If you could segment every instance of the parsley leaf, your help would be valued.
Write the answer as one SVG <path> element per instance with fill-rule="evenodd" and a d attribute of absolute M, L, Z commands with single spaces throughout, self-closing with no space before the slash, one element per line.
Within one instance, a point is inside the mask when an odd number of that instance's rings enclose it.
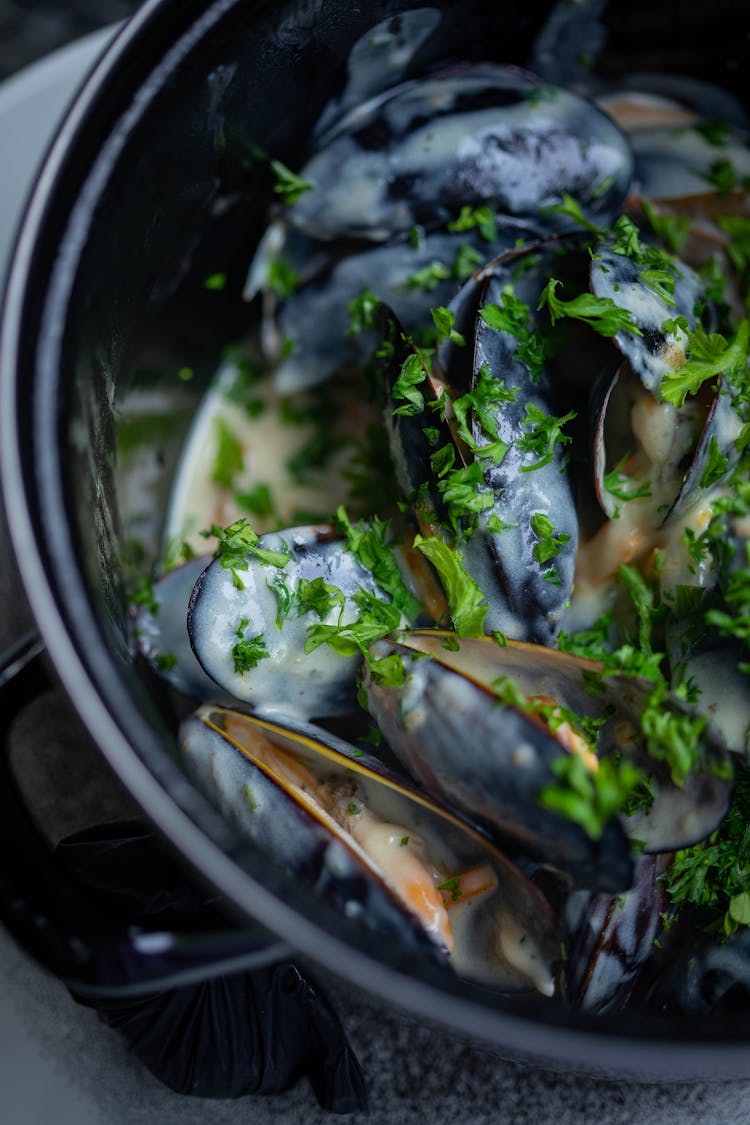
<path fill-rule="evenodd" d="M 545 514 L 541 512 L 536 512 L 531 515 L 530 521 L 531 529 L 537 540 L 533 549 L 533 557 L 541 565 L 557 557 L 565 545 L 570 539 L 570 535 L 565 533 L 556 536 L 553 521 Z"/>
<path fill-rule="evenodd" d="M 629 311 L 620 307 L 609 297 L 598 298 L 588 293 L 582 293 L 567 302 L 556 296 L 556 289 L 563 284 L 559 279 L 550 278 L 539 298 L 538 308 L 548 307 L 553 326 L 560 319 L 566 317 L 582 321 L 599 334 L 608 337 L 614 337 L 618 331 L 627 331 L 637 335 L 643 335 Z"/>
<path fill-rule="evenodd" d="M 750 341 L 750 323 L 744 318 L 739 325 L 734 339 L 729 342 L 720 334 L 714 332 L 709 336 L 700 323 L 688 337 L 686 349 L 689 358 L 679 368 L 663 376 L 661 390 L 662 399 L 678 407 L 682 406 L 688 394 L 695 394 L 707 380 L 722 375 L 729 382 L 745 379 Z"/>
<path fill-rule="evenodd" d="M 736 771 L 734 795 L 729 810 L 719 827 L 705 840 L 689 848 L 678 850 L 664 879 L 665 889 L 673 904 L 679 906 L 690 906 L 694 909 L 698 925 L 704 930 L 730 935 L 742 925 L 750 924 L 747 896 L 750 885 L 750 777 L 745 766 L 739 766 Z"/>
<path fill-rule="evenodd" d="M 605 489 L 613 496 L 623 501 L 629 501 L 641 498 L 651 497 L 651 484 L 649 480 L 639 484 L 633 478 L 621 472 L 628 459 L 625 455 L 615 466 L 611 471 L 604 476 L 603 481 Z"/>
<path fill-rule="evenodd" d="M 418 548 L 432 564 L 438 572 L 444 587 L 456 633 L 459 637 L 482 636 L 483 626 L 488 607 L 482 590 L 466 571 L 459 553 L 437 538 L 426 538 L 418 534 L 414 540 L 414 546 Z"/>
<path fill-rule="evenodd" d="M 249 618 L 242 618 L 237 626 L 236 633 L 237 640 L 231 649 L 235 672 L 240 675 L 247 673 L 256 667 L 260 661 L 268 657 L 269 653 L 262 633 L 249 638 L 244 637 L 244 632 L 250 622 Z"/>
<path fill-rule="evenodd" d="M 411 625 L 421 613 L 420 601 L 408 590 L 393 550 L 394 543 L 390 538 L 390 524 L 376 517 L 370 520 L 352 523 L 344 507 L 340 506 L 336 513 L 338 523 L 346 535 L 349 548 L 365 569 L 371 573 L 379 588 L 389 596 L 393 604 Z"/>
<path fill-rule="evenodd" d="M 501 305 L 489 302 L 479 310 L 479 314 L 484 323 L 494 330 L 508 332 L 518 340 L 516 357 L 527 366 L 534 382 L 540 376 L 544 362 L 544 345 L 541 335 L 531 322 L 529 306 L 515 295 L 510 288 L 501 293 Z"/>
<path fill-rule="evenodd" d="M 244 517 L 225 528 L 212 524 L 210 530 L 201 532 L 204 538 L 215 537 L 218 541 L 215 556 L 220 560 L 222 567 L 231 570 L 234 584 L 239 589 L 244 589 L 244 585 L 237 571 L 248 569 L 248 555 L 257 557 L 262 563 L 275 567 L 282 568 L 287 565 L 291 557 L 289 549 L 277 550 L 259 547 L 260 538 Z"/>
<path fill-rule="evenodd" d="M 452 408 L 457 424 L 457 432 L 470 450 L 478 457 L 492 460 L 496 465 L 501 463 L 509 446 L 498 435 L 500 407 L 516 401 L 519 392 L 518 388 L 506 388 L 503 381 L 494 377 L 486 364 L 482 364 L 476 374 L 473 388 L 452 402 Z M 479 429 L 490 441 L 483 443 L 475 439 L 468 419 L 471 411 Z"/>
<path fill-rule="evenodd" d="M 326 582 L 321 575 L 312 580 L 300 578 L 294 597 L 298 615 L 310 612 L 315 613 L 323 621 L 335 607 L 343 608 L 345 596 L 339 588 Z"/>
<path fill-rule="evenodd" d="M 474 228 L 478 228 L 482 237 L 488 242 L 493 243 L 497 237 L 497 227 L 495 213 L 486 203 L 475 207 L 468 205 L 463 205 L 457 218 L 446 225 L 449 232 L 463 232 Z"/>
<path fill-rule="evenodd" d="M 410 353 L 401 366 L 400 373 L 393 386 L 392 397 L 396 400 L 403 400 L 401 404 L 394 409 L 394 413 L 407 416 L 415 415 L 421 413 L 425 406 L 424 396 L 419 386 L 428 376 L 420 353 Z"/>
<path fill-rule="evenodd" d="M 269 263 L 267 281 L 270 289 L 278 296 L 283 299 L 288 297 L 299 287 L 300 281 L 299 275 L 289 264 L 277 258 Z"/>
<path fill-rule="evenodd" d="M 212 480 L 221 486 L 230 489 L 236 476 L 244 470 L 244 458 L 242 444 L 223 417 L 218 416 L 215 421 L 217 446 L 212 473 Z"/>
<path fill-rule="evenodd" d="M 648 199 L 642 198 L 641 205 L 646 217 L 655 234 L 665 242 L 670 251 L 677 254 L 681 251 L 689 234 L 691 225 L 691 218 L 685 215 L 667 214 L 659 214 Z"/>
<path fill-rule="evenodd" d="M 547 209 L 551 212 L 556 212 L 567 216 L 571 218 L 581 227 L 597 235 L 601 235 L 603 232 L 595 223 L 587 218 L 584 213 L 579 202 L 566 192 L 563 195 L 562 203 L 551 206 Z M 605 184 L 605 189 L 611 185 Z"/>
<path fill-rule="evenodd" d="M 552 462 L 556 443 L 565 444 L 572 442 L 571 436 L 563 433 L 561 428 L 576 417 L 576 410 L 560 417 L 547 415 L 533 403 L 527 403 L 526 410 L 520 424 L 526 429 L 524 435 L 517 440 L 516 445 L 519 450 L 536 454 L 540 459 L 533 464 L 521 466 L 521 472 L 529 472 L 543 467 Z"/>
<path fill-rule="evenodd" d="M 273 191 L 284 199 L 286 203 L 293 204 L 304 194 L 313 188 L 313 184 L 301 178 L 279 160 L 271 160 L 270 165 L 275 181 Z"/>
<path fill-rule="evenodd" d="M 578 753 L 566 753 L 552 761 L 551 768 L 558 780 L 557 784 L 544 786 L 537 797 L 541 807 L 557 811 L 580 826 L 592 840 L 601 838 L 608 822 L 617 814 L 626 810 L 641 789 L 645 780 L 644 773 L 627 760 L 608 757 L 600 760 L 597 769 L 591 770 Z"/>
<path fill-rule="evenodd" d="M 348 302 L 347 307 L 348 322 L 347 333 L 351 335 L 359 335 L 366 331 L 373 329 L 377 310 L 381 302 L 379 297 L 372 293 L 368 288 L 364 288 L 359 295 Z"/>
<path fill-rule="evenodd" d="M 729 465 L 728 456 L 722 453 L 715 435 L 711 435 L 708 445 L 706 463 L 699 481 L 699 488 L 708 488 L 717 483 L 727 472 Z"/>
<path fill-rule="evenodd" d="M 452 310 L 442 306 L 431 309 L 431 316 L 437 332 L 437 343 L 447 339 L 458 346 L 463 347 L 467 344 L 463 335 L 454 328 L 455 316 Z"/>

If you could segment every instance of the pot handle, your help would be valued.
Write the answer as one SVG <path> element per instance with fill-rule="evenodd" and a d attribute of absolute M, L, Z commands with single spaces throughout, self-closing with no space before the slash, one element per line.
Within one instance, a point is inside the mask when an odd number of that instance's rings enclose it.
<path fill-rule="evenodd" d="M 0 919 L 16 940 L 41 964 L 61 979 L 77 996 L 88 999 L 138 996 L 266 966 L 288 958 L 291 952 L 286 944 L 271 940 L 265 932 L 233 929 L 178 933 L 125 925 L 96 906 L 92 899 L 57 859 L 27 809 L 10 764 L 10 727 L 24 706 L 53 685 L 47 670 L 43 642 L 31 631 L 0 657 Z"/>

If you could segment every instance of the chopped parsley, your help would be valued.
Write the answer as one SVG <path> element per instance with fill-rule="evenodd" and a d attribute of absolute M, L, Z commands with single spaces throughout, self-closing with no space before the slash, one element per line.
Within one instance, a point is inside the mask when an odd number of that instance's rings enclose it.
<path fill-rule="evenodd" d="M 490 303 L 483 305 L 479 312 L 480 317 L 487 326 L 495 330 L 508 332 L 517 339 L 516 357 L 527 366 L 534 382 L 541 374 L 544 362 L 544 345 L 541 335 L 531 322 L 529 306 L 514 294 L 508 287 L 501 295 L 502 304 Z"/>
<path fill-rule="evenodd" d="M 223 417 L 217 416 L 215 423 L 217 445 L 212 474 L 212 480 L 217 484 L 225 488 L 231 488 L 234 482 L 235 477 L 244 470 L 244 456 L 242 444 L 240 440 Z"/>
<path fill-rule="evenodd" d="M 348 324 L 347 331 L 348 335 L 359 335 L 374 328 L 376 313 L 381 303 L 380 299 L 367 288 L 361 291 L 359 295 L 348 302 L 347 307 Z"/>
<path fill-rule="evenodd" d="M 715 435 L 711 435 L 707 448 L 706 461 L 702 474 L 698 483 L 700 488 L 709 488 L 720 481 L 729 469 L 729 460 L 727 455 L 722 453 Z"/>
<path fill-rule="evenodd" d="M 643 772 L 619 754 L 600 759 L 593 766 L 585 760 L 582 754 L 574 751 L 565 751 L 549 765 L 557 780 L 542 787 L 537 798 L 541 806 L 558 812 L 581 827 L 593 839 L 600 839 L 608 822 L 616 815 L 629 809 L 642 795 L 648 780 Z M 494 692 L 503 704 L 539 717 L 553 734 L 564 725 L 572 728 L 593 756 L 596 748 L 599 727 L 603 721 L 579 715 L 562 705 L 525 695 L 509 677 L 501 677 L 492 684 Z"/>
<path fill-rule="evenodd" d="M 270 289 L 278 296 L 283 299 L 288 298 L 299 287 L 300 279 L 296 271 L 287 263 L 280 259 L 276 259 L 269 263 L 267 282 Z"/>
<path fill-rule="evenodd" d="M 264 482 L 258 482 L 253 488 L 243 491 L 235 492 L 234 497 L 238 506 L 252 515 L 263 517 L 272 515 L 274 511 L 274 501 L 270 486 Z"/>
<path fill-rule="evenodd" d="M 346 535 L 349 548 L 365 569 L 369 571 L 380 589 L 389 596 L 393 604 L 411 625 L 422 610 L 417 598 L 411 593 L 406 585 L 393 549 L 395 545 L 391 537 L 389 522 L 376 517 L 368 521 L 351 522 L 344 506 L 337 508 L 337 522 Z"/>
<path fill-rule="evenodd" d="M 371 644 L 397 629 L 401 623 L 401 614 L 396 606 L 375 594 L 360 588 L 351 600 L 360 613 L 355 621 L 344 623 L 341 614 L 337 624 L 327 624 L 323 622 L 308 627 L 304 652 L 309 653 L 325 643 L 340 656 L 349 657 L 360 655 L 368 657 L 368 649 Z"/>
<path fill-rule="evenodd" d="M 603 232 L 594 222 L 587 218 L 583 211 L 579 202 L 566 192 L 563 195 L 562 203 L 550 206 L 549 211 L 559 213 L 573 219 L 574 222 L 583 228 L 597 235 L 601 235 Z M 604 190 L 608 190 L 610 183 L 604 182 Z"/>
<path fill-rule="evenodd" d="M 402 364 L 399 375 L 394 384 L 392 391 L 392 397 L 401 403 L 393 409 L 395 414 L 409 416 L 421 413 L 425 407 L 425 399 L 423 393 L 419 388 L 426 378 L 427 374 L 423 357 L 420 352 L 411 352 Z"/>
<path fill-rule="evenodd" d="M 237 626 L 235 635 L 237 639 L 231 650 L 235 673 L 242 676 L 255 668 L 261 661 L 270 655 L 262 633 L 249 638 L 244 635 L 246 629 L 250 622 L 250 618 L 242 618 Z"/>
<path fill-rule="evenodd" d="M 613 757 L 600 758 L 597 769 L 591 770 L 578 753 L 565 753 L 551 762 L 551 769 L 557 779 L 557 784 L 548 784 L 541 789 L 537 800 L 541 806 L 558 812 L 581 827 L 592 840 L 601 839 L 607 825 L 614 816 L 627 810 L 636 794 L 641 791 L 644 781 L 644 773 L 626 759 Z"/>
<path fill-rule="evenodd" d="M 478 206 L 463 205 L 457 217 L 446 225 L 449 232 L 462 232 L 476 228 L 487 242 L 494 243 L 497 237 L 497 225 L 494 211 L 486 203 Z"/>
<path fill-rule="evenodd" d="M 483 636 L 483 625 L 488 607 L 483 591 L 465 569 L 459 552 L 436 538 L 426 538 L 418 534 L 414 540 L 414 544 L 434 566 L 443 584 L 455 630 L 459 637 Z"/>
<path fill-rule="evenodd" d="M 311 580 L 300 577 L 294 597 L 298 615 L 314 612 L 322 621 L 336 608 L 340 609 L 344 606 L 345 596 L 339 588 L 326 582 L 321 575 Z"/>
<path fill-rule="evenodd" d="M 159 611 L 159 604 L 156 598 L 152 582 L 149 578 L 141 578 L 131 592 L 129 599 L 132 605 L 142 606 L 153 616 L 157 615 Z"/>
<path fill-rule="evenodd" d="M 740 384 L 747 381 L 747 365 L 750 342 L 750 323 L 744 318 L 740 323 L 733 339 L 728 342 L 722 334 L 714 333 L 708 334 L 699 323 L 693 333 L 689 334 L 686 349 L 688 358 L 681 366 L 663 376 L 661 390 L 662 399 L 678 407 L 682 406 L 687 396 L 695 394 L 706 381 L 721 375 L 730 383 L 736 378 Z"/>
<path fill-rule="evenodd" d="M 407 679 L 407 674 L 403 659 L 398 653 L 393 653 L 387 656 L 380 658 L 369 657 L 368 662 L 369 673 L 373 682 L 378 685 L 397 688 L 403 686 Z"/>
<path fill-rule="evenodd" d="M 485 485 L 482 467 L 479 461 L 474 461 L 468 466 L 453 466 L 453 459 L 455 455 L 453 446 L 446 446 L 435 454 L 431 460 L 438 477 L 437 488 L 446 506 L 447 515 L 452 530 L 459 539 L 464 540 L 476 528 L 479 514 L 492 508 L 495 500 L 492 490 Z M 441 454 L 448 452 L 448 463 L 441 466 Z"/>
<path fill-rule="evenodd" d="M 287 565 L 291 557 L 291 549 L 268 549 L 260 546 L 260 538 L 244 517 L 223 528 L 213 524 L 209 530 L 200 533 L 205 538 L 215 537 L 218 541 L 215 553 L 223 568 L 231 570 L 234 586 L 239 589 L 244 589 L 244 584 L 238 572 L 249 568 L 248 556 L 255 557 L 263 564 L 281 568 Z"/>
<path fill-rule="evenodd" d="M 275 570 L 267 583 L 268 588 L 274 593 L 277 599 L 276 625 L 279 630 L 291 612 L 294 601 L 294 595 L 288 584 L 284 570 Z"/>
<path fill-rule="evenodd" d="M 638 499 L 651 497 L 651 484 L 648 480 L 639 484 L 635 479 L 622 471 L 629 458 L 624 456 L 609 473 L 605 474 L 603 481 L 606 491 L 619 500 L 626 502 Z"/>
<path fill-rule="evenodd" d="M 746 766 L 739 766 L 736 771 L 734 794 L 729 810 L 719 827 L 705 840 L 689 848 L 678 850 L 670 868 L 663 878 L 666 893 L 677 908 L 690 908 L 693 919 L 700 928 L 727 937 L 743 926 L 750 925 L 750 801 L 750 778 Z"/>
<path fill-rule="evenodd" d="M 747 190 L 750 186 L 750 176 L 738 176 L 735 167 L 727 157 L 715 160 L 706 172 L 699 171 L 697 174 L 716 190 L 719 195 L 726 194 L 736 189 Z"/>
<path fill-rule="evenodd" d="M 280 161 L 275 159 L 270 161 L 270 166 L 275 181 L 273 190 L 288 204 L 293 204 L 304 194 L 313 188 L 313 184 L 301 178 Z"/>
<path fill-rule="evenodd" d="M 653 231 L 667 246 L 672 253 L 679 254 L 683 247 L 690 232 L 691 224 L 691 218 L 685 215 L 669 214 L 662 214 L 658 212 L 650 201 L 644 198 L 640 201 L 645 215 Z"/>
<path fill-rule="evenodd" d="M 460 880 L 459 876 L 454 876 L 437 885 L 437 889 L 450 895 L 452 901 L 454 902 L 461 898 L 463 893 L 460 886 Z"/>
<path fill-rule="evenodd" d="M 538 309 L 547 306 L 553 326 L 559 319 L 566 317 L 582 321 L 599 334 L 608 337 L 613 337 L 620 331 L 626 331 L 636 335 L 642 335 L 641 331 L 629 311 L 617 305 L 613 299 L 608 297 L 597 297 L 588 293 L 582 293 L 567 301 L 556 296 L 556 289 L 564 284 L 559 279 L 550 278 L 539 298 Z"/>
<path fill-rule="evenodd" d="M 406 282 L 406 287 L 412 289 L 419 289 L 429 292 L 435 291 L 441 283 L 452 276 L 452 269 L 440 260 L 434 260 L 410 275 Z"/>
<path fill-rule="evenodd" d="M 572 441 L 571 436 L 562 432 L 563 427 L 577 416 L 574 410 L 559 418 L 546 414 L 533 403 L 528 403 L 521 424 L 525 431 L 515 444 L 520 451 L 535 454 L 540 459 L 532 464 L 521 466 L 521 472 L 529 472 L 543 467 L 552 462 L 556 444 L 565 445 Z"/>
<path fill-rule="evenodd" d="M 458 435 L 475 455 L 482 459 L 491 459 L 496 465 L 501 463 L 508 449 L 508 444 L 499 437 L 499 418 L 503 406 L 516 401 L 519 388 L 507 388 L 502 380 L 494 377 L 486 364 L 482 364 L 475 375 L 475 382 L 472 389 L 453 401 L 452 408 L 456 420 Z M 476 440 L 469 419 L 473 418 L 480 432 L 488 441 Z"/>
<path fill-rule="evenodd" d="M 221 291 L 225 288 L 227 280 L 226 274 L 219 271 L 208 276 L 204 281 L 204 288 L 210 291 Z"/>
<path fill-rule="evenodd" d="M 437 344 L 446 339 L 458 346 L 462 347 L 466 346 L 466 341 L 463 335 L 454 328 L 455 316 L 452 310 L 442 306 L 431 309 L 431 314 L 437 335 Z"/>
<path fill-rule="evenodd" d="M 533 549 L 533 559 L 542 566 L 557 557 L 571 538 L 567 533 L 556 534 L 553 522 L 547 515 L 541 512 L 531 514 L 530 521 L 531 529 L 536 540 Z"/>

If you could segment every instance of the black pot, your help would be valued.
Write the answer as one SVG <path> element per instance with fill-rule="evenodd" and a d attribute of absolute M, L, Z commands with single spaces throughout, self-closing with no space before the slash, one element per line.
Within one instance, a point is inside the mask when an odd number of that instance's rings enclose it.
<path fill-rule="evenodd" d="M 312 959 L 392 1004 L 518 1055 L 648 1077 L 718 1077 L 750 1073 L 750 1021 L 675 1020 L 634 1014 L 594 1020 L 526 999 L 498 998 L 427 965 L 401 962 L 396 950 L 368 948 L 355 927 L 259 861 L 186 779 L 177 763 L 174 716 L 131 664 L 126 641 L 122 565 L 131 516 L 118 502 L 116 453 L 119 408 L 137 370 L 154 393 L 188 363 L 196 373 L 185 394 L 199 395 L 221 349 L 244 325 L 247 311 L 234 297 L 265 217 L 248 162 L 254 143 L 295 167 L 303 155 L 307 132 L 328 99 L 340 88 L 349 46 L 382 16 L 417 6 L 416 0 L 381 0 L 355 7 L 337 0 L 147 0 L 94 69 L 57 136 L 29 204 L 13 262 L 4 311 L 0 435 L 5 501 L 17 558 L 40 632 L 69 695 L 108 761 L 156 827 L 197 874 L 222 894 L 239 922 L 255 921 Z M 750 15 L 745 4 L 656 4 L 630 0 L 608 5 L 600 21 L 607 38 L 598 66 L 609 77 L 642 70 L 684 72 L 719 83 L 743 99 L 750 58 Z M 444 14 L 441 32 L 417 64 L 428 65 L 437 58 L 488 58 L 523 63 L 552 6 L 547 0 L 517 4 L 431 0 Z M 81 934 L 56 934 L 54 906 L 33 897 L 44 890 L 30 847 L 24 856 L 4 854 L 5 919 L 45 960 L 94 994 L 98 985 L 90 948 L 80 953 Z M 240 954 L 236 936 L 207 950 L 185 943 L 174 964 L 197 976 Z M 164 446 L 163 497 L 183 430 L 178 417 Z M 230 279 L 223 294 L 205 290 L 201 280 L 218 270 Z M 139 972 L 154 973 L 132 963 L 127 968 L 137 989 Z M 33 925 L 33 910 L 47 920 Z"/>

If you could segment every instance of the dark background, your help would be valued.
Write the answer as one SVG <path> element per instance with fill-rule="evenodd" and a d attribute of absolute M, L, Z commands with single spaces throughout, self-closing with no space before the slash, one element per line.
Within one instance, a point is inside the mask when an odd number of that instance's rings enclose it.
<path fill-rule="evenodd" d="M 106 25 L 127 18 L 143 0 L 0 0 L 0 81 L 27 64 L 70 41 Z"/>

